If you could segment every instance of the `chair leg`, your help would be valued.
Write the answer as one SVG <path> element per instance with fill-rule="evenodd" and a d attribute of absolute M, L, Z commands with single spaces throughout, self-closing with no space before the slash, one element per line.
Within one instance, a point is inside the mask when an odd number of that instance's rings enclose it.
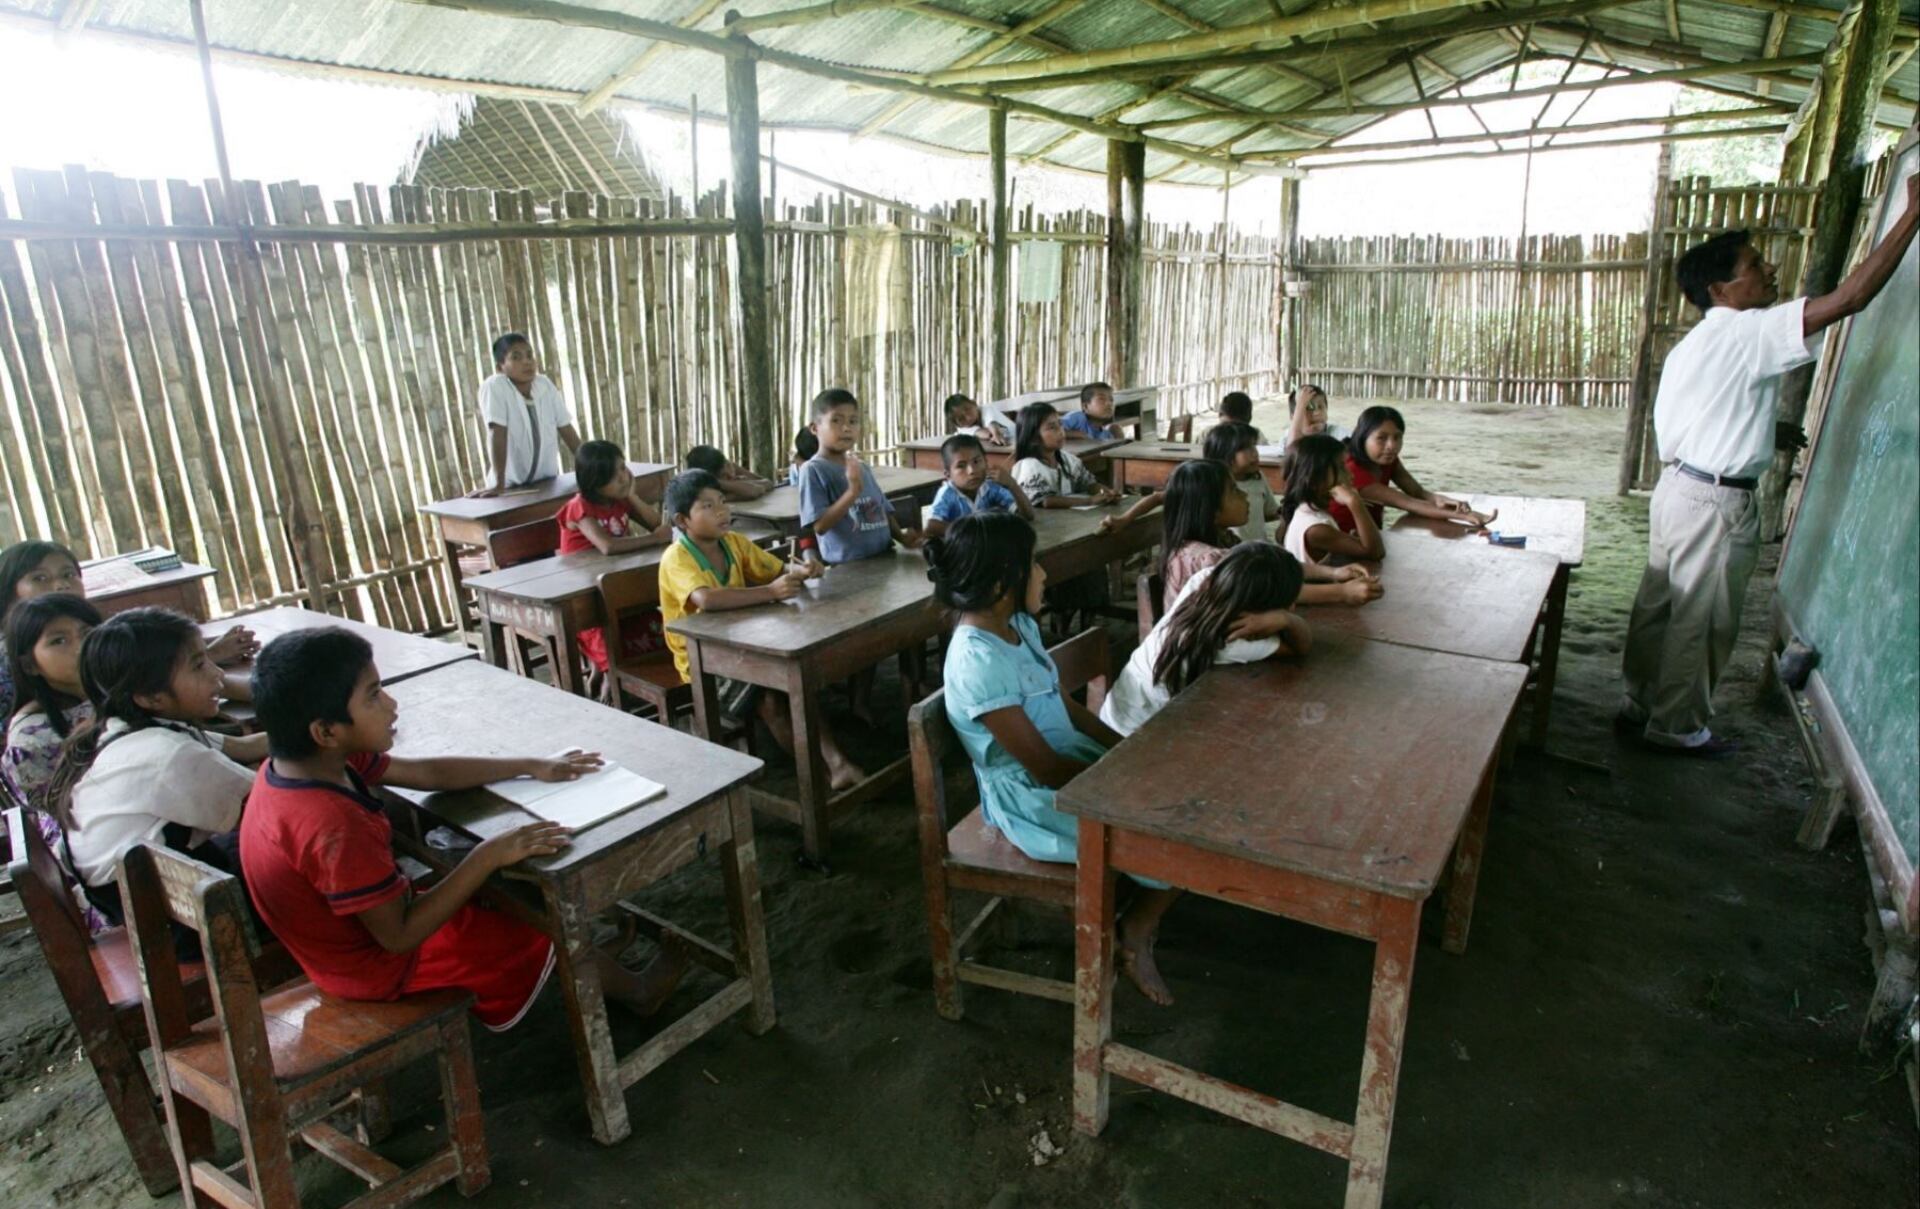
<path fill-rule="evenodd" d="M 923 878 L 926 894 L 934 992 L 938 1014 L 945 1019 L 956 1021 L 962 1020 L 964 1007 L 962 987 L 957 972 L 959 955 L 956 951 L 951 899 L 944 872 L 935 862 L 941 858 L 923 858 Z"/>
<path fill-rule="evenodd" d="M 485 1119 L 481 1108 L 473 1055 L 466 1018 L 462 1013 L 441 1026 L 442 1050 L 439 1063 L 450 1142 L 454 1149 L 457 1169 L 456 1186 L 463 1196 L 474 1196 L 490 1184 L 490 1165 L 485 1133 Z"/>
<path fill-rule="evenodd" d="M 184 1204 L 189 1209 L 214 1209 L 216 1202 L 197 1191 L 191 1177 L 191 1168 L 195 1162 L 214 1158 L 214 1147 L 211 1117 L 202 1107 L 167 1091 L 162 1097 L 167 1121 L 167 1139 L 175 1166 L 175 1174 Z"/>
<path fill-rule="evenodd" d="M 392 1134 L 391 1106 L 385 1079 L 375 1079 L 357 1089 L 355 1097 L 357 1110 L 354 1130 L 362 1143 L 370 1145 L 384 1141 Z"/>

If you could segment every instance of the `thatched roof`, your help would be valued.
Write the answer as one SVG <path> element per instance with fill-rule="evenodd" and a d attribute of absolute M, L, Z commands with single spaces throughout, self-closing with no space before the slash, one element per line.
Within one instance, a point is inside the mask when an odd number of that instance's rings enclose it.
<path fill-rule="evenodd" d="M 663 194 L 623 119 L 603 109 L 582 115 L 575 107 L 481 96 L 462 105 L 456 121 L 421 136 L 401 183 L 438 187 L 525 188 L 543 203 L 571 190 L 606 196 L 658 199 Z"/>
<path fill-rule="evenodd" d="M 1107 137 L 1147 142 L 1150 177 L 1217 184 L 1223 166 L 1256 169 L 1263 161 L 1341 138 L 1382 119 L 1367 106 L 1418 107 L 1419 99 L 1533 56 L 1571 56 L 1632 72 L 1768 61 L 1704 83 L 1785 113 L 1806 96 L 1818 72 L 1815 57 L 1832 37 L 1842 0 L 1464 0 L 896 0 L 287 0 L 206 0 L 211 39 L 231 58 L 477 91 L 495 97 L 571 104 L 587 110 L 612 101 L 683 111 L 695 95 L 709 116 L 723 115 L 727 56 L 744 53 L 737 37 L 752 38 L 764 127 L 844 130 L 964 153 L 985 153 L 991 106 L 1010 107 L 1009 153 L 1071 170 L 1102 171 Z M 66 15 L 89 33 L 177 44 L 191 36 L 181 0 L 0 0 L 0 20 L 48 26 Z M 1878 117 L 1891 126 L 1910 122 L 1920 90 L 1920 70 L 1912 56 L 1920 0 L 1902 0 L 1893 71 Z M 1152 125 L 1199 115 L 1197 124 Z M 729 8 L 747 18 L 729 30 Z"/>

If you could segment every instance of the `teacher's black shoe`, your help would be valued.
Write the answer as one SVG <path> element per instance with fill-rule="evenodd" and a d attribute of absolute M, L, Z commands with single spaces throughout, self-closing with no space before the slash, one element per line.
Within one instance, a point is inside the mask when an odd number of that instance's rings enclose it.
<path fill-rule="evenodd" d="M 1731 758 L 1741 750 L 1738 740 L 1711 735 L 1704 743 L 1690 746 L 1673 746 L 1651 743 L 1647 745 L 1654 750 L 1676 755 L 1705 760 L 1721 760 Z"/>

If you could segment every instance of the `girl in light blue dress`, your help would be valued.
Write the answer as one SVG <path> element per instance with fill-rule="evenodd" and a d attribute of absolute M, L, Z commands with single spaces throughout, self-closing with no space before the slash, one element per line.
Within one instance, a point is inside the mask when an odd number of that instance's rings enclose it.
<path fill-rule="evenodd" d="M 958 615 L 944 665 L 946 713 L 975 770 L 985 817 L 1030 859 L 1070 864 L 1076 860 L 1077 820 L 1055 808 L 1055 793 L 1122 739 L 1093 713 L 1062 692 L 1057 669 L 1045 648 L 1035 616 L 1044 598 L 1047 574 L 1034 560 L 1035 534 L 1027 521 L 1010 512 L 964 515 L 923 547 L 938 601 Z M 1173 999 L 1155 964 L 1153 948 L 1160 920 L 1180 891 L 1142 882 L 1145 888 L 1119 919 L 1118 936 L 1123 971 L 1149 999 L 1165 1006 Z"/>

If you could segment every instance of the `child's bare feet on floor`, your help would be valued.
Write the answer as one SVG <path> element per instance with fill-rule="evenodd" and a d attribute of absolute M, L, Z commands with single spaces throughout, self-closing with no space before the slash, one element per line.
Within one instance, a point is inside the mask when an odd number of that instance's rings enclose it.
<path fill-rule="evenodd" d="M 861 768 L 843 757 L 837 761 L 829 760 L 828 767 L 830 778 L 830 786 L 833 791 L 842 792 L 853 788 L 866 779 L 866 774 Z"/>
<path fill-rule="evenodd" d="M 1174 1002 L 1173 994 L 1158 969 L 1151 945 L 1137 949 L 1131 948 L 1123 943 L 1120 947 L 1120 967 L 1127 977 L 1147 999 L 1159 1006 L 1171 1006 Z"/>

